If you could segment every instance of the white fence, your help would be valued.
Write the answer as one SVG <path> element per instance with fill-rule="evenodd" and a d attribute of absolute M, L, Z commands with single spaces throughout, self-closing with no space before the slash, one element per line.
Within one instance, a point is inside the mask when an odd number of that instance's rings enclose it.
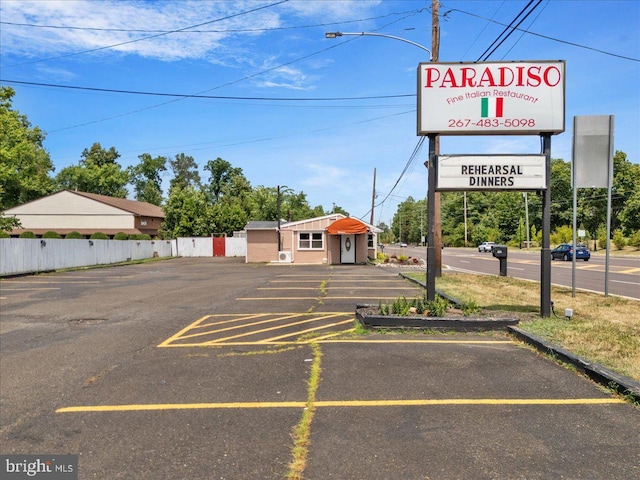
<path fill-rule="evenodd" d="M 213 237 L 181 237 L 176 239 L 173 252 L 173 256 L 188 257 L 210 257 L 214 256 Z M 225 257 L 246 257 L 246 237 L 225 237 Z"/>
<path fill-rule="evenodd" d="M 75 239 L 34 239 L 10 238 L 0 240 L 0 275 L 4 276 L 9 275 L 47 271 L 59 269 L 106 264 L 149 258 L 156 256 L 163 257 L 172 256 L 172 241 L 158 240 L 97 240 Z"/>
<path fill-rule="evenodd" d="M 32 239 L 16 238 L 0 239 L 0 276 L 42 272 L 60 269 L 116 263 L 147 258 L 176 256 L 189 257 L 213 257 L 213 237 L 195 237 L 170 240 L 99 240 L 75 239 Z M 225 242 L 225 257 L 246 256 L 246 237 L 226 237 Z"/>

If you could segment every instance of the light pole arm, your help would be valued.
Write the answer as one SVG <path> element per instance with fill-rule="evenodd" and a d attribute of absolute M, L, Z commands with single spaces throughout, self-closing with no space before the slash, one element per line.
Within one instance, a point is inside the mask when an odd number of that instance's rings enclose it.
<path fill-rule="evenodd" d="M 422 45 L 404 38 L 392 35 L 369 32 L 328 32 L 324 34 L 326 38 L 334 38 L 347 35 L 348 36 L 371 36 L 389 38 L 401 41 L 415 46 L 419 48 L 428 52 L 430 62 L 432 59 L 432 54 L 431 50 Z"/>

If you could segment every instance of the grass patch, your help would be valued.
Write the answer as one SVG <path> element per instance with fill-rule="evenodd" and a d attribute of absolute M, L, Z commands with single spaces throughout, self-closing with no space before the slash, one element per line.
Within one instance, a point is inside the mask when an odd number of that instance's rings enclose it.
<path fill-rule="evenodd" d="M 315 402 L 317 389 L 320 381 L 321 365 L 321 359 L 322 353 L 319 345 L 312 343 L 311 346 L 314 357 L 308 382 L 308 395 L 305 409 L 299 423 L 294 427 L 292 435 L 294 442 L 292 450 L 292 457 L 286 479 L 291 480 L 301 480 L 307 463 L 308 453 L 308 449 L 310 441 L 311 426 L 315 410 Z"/>
<path fill-rule="evenodd" d="M 602 294 L 578 291 L 573 298 L 571 288 L 552 286 L 551 296 L 557 316 L 540 318 L 540 285 L 536 283 L 504 277 L 456 273 L 444 273 L 436 282 L 437 289 L 462 302 L 473 302 L 483 310 L 494 311 L 508 311 L 520 320 L 520 328 L 545 339 L 591 361 L 596 362 L 618 373 L 640 381 L 640 302 L 618 297 L 606 297 Z M 563 318 L 564 308 L 573 308 L 574 314 L 571 320 Z M 424 274 L 416 274 L 418 279 L 424 279 Z"/>

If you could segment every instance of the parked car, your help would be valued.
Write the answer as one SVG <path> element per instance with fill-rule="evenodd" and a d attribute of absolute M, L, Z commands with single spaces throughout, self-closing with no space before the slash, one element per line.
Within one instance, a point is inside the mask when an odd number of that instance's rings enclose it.
<path fill-rule="evenodd" d="M 565 261 L 569 261 L 573 259 L 573 246 L 570 244 L 562 244 L 557 247 L 551 251 L 551 260 L 560 259 Z M 589 249 L 582 245 L 578 245 L 576 249 L 576 259 L 581 259 L 587 262 L 590 258 L 590 254 Z"/>
<path fill-rule="evenodd" d="M 406 243 L 402 242 L 401 241 L 398 245 L 400 246 L 398 247 L 408 247 L 408 245 Z"/>
<path fill-rule="evenodd" d="M 478 251 L 481 252 L 492 252 L 493 247 L 495 244 L 495 242 L 484 242 L 478 246 Z"/>

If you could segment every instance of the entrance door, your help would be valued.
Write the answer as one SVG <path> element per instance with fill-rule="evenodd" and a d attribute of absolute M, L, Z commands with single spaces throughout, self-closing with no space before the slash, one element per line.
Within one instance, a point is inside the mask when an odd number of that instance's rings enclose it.
<path fill-rule="evenodd" d="M 349 235 L 341 235 L 341 263 L 346 264 L 355 264 L 355 252 L 356 250 L 355 237 L 354 233 Z"/>

